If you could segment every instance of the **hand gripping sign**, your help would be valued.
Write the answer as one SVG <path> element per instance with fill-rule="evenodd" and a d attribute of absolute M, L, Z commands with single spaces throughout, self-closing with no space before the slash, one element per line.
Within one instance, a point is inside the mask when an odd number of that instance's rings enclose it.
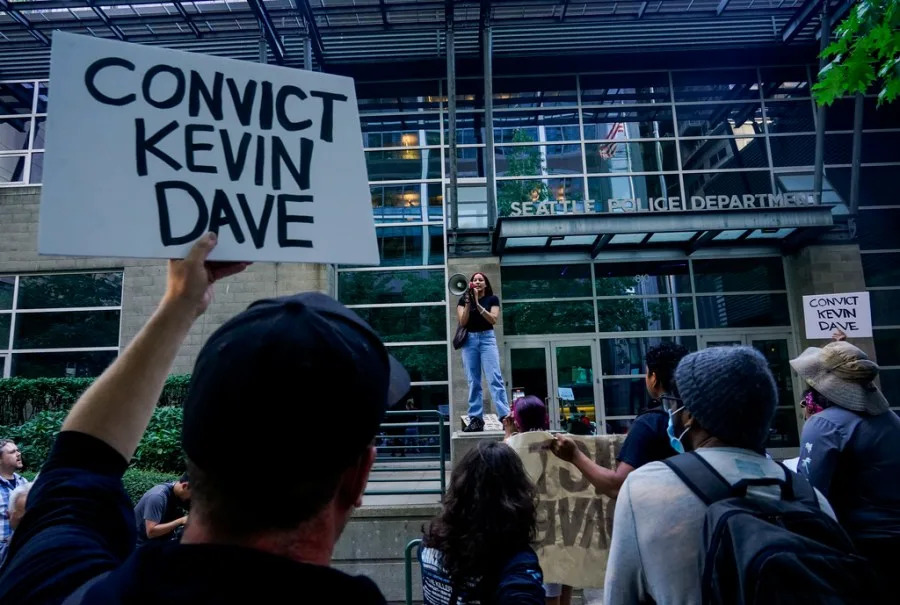
<path fill-rule="evenodd" d="M 215 260 L 282 261 L 378 264 L 378 258 L 354 84 L 350 78 L 56 32 L 53 38 L 51 61 L 52 90 L 49 109 L 38 249 L 46 254 L 164 258 L 183 256 L 196 238 L 209 230 L 219 233 L 219 243 L 211 257 Z"/>

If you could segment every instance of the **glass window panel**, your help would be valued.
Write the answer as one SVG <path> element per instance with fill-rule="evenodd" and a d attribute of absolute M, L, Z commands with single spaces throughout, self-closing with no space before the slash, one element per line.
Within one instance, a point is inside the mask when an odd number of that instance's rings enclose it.
<path fill-rule="evenodd" d="M 413 385 L 407 398 L 412 398 L 416 409 L 425 410 L 437 410 L 442 406 L 447 406 L 449 401 L 449 388 L 445 385 Z M 445 440 L 446 454 L 449 458 L 449 436 L 445 435 Z M 421 432 L 430 432 L 435 430 L 435 427 L 420 427 Z M 434 418 L 423 418 L 424 421 L 434 421 Z"/>
<path fill-rule="evenodd" d="M 0 310 L 5 309 L 11 309 L 12 305 L 15 281 L 15 276 L 0 276 Z"/>
<path fill-rule="evenodd" d="M 645 375 L 647 369 L 645 360 L 647 352 L 650 348 L 658 346 L 663 342 L 674 342 L 682 345 L 692 352 L 697 350 L 697 338 L 692 336 L 673 336 L 669 337 L 629 338 L 600 339 L 600 348 L 602 372 L 604 376 L 619 375 Z"/>
<path fill-rule="evenodd" d="M 485 166 L 484 162 L 485 150 L 484 146 L 478 147 L 457 147 L 457 172 L 459 177 L 485 177 Z M 445 172 L 448 178 L 451 171 L 449 155 L 445 155 Z"/>
<path fill-rule="evenodd" d="M 771 193 L 772 188 L 769 170 L 748 171 L 742 171 L 689 173 L 684 175 L 685 196 L 694 196 L 723 195 L 766 194 Z"/>
<path fill-rule="evenodd" d="M 578 132 L 579 122 L 577 110 L 547 110 L 538 112 L 522 111 L 499 111 L 494 113 L 494 135 L 496 143 L 515 142 L 579 141 Z"/>
<path fill-rule="evenodd" d="M 864 132 L 862 136 L 861 161 L 865 163 L 900 162 L 900 147 L 897 143 L 900 138 L 900 133 L 894 132 Z M 852 135 L 848 135 L 851 141 L 852 141 Z M 895 165 L 894 170 L 899 170 Z"/>
<path fill-rule="evenodd" d="M 26 155 L 8 155 L 6 156 L 0 156 L 0 183 L 14 183 L 24 181 L 24 174 Z"/>
<path fill-rule="evenodd" d="M 642 376 L 638 378 L 628 379 L 629 378 L 610 379 L 606 378 L 602 380 L 604 403 L 606 416 L 622 416 L 635 415 L 645 410 L 649 407 L 650 398 L 647 392 L 645 378 Z"/>
<path fill-rule="evenodd" d="M 857 226 L 857 234 L 861 249 L 892 249 L 897 247 L 897 225 L 900 225 L 900 209 L 894 209 L 872 210 L 860 210 Z"/>
<path fill-rule="evenodd" d="M 751 168 L 768 167 L 769 163 L 766 148 L 766 137 L 738 137 L 736 138 L 684 140 L 680 141 L 682 164 L 685 170 L 706 170 Z"/>
<path fill-rule="evenodd" d="M 900 369 L 882 369 L 879 374 L 881 389 L 890 404 L 896 408 L 900 405 Z"/>
<path fill-rule="evenodd" d="M 440 341 L 447 339 L 446 328 L 447 312 L 445 306 L 410 307 L 405 306 L 394 308 L 355 308 L 354 311 L 374 329 L 385 342 Z"/>
<path fill-rule="evenodd" d="M 528 303 L 508 303 L 503 306 L 503 321 L 505 334 L 511 335 L 562 333 L 581 333 L 594 331 L 594 315 L 593 304 L 589 301 L 568 301 L 562 302 Z"/>
<path fill-rule="evenodd" d="M 781 448 L 798 447 L 799 443 L 799 436 L 797 426 L 797 419 L 795 410 L 792 406 L 791 408 L 777 408 L 769 432 L 769 437 L 764 447 L 769 448 Z"/>
<path fill-rule="evenodd" d="M 900 174 L 900 166 L 861 166 L 860 171 L 859 196 L 859 206 L 897 205 L 898 201 L 895 183 L 896 175 Z M 851 167 L 843 168 L 828 167 L 825 172 L 828 183 L 831 187 L 842 200 L 850 200 Z"/>
<path fill-rule="evenodd" d="M 403 346 L 389 347 L 388 352 L 392 355 L 402 364 L 409 374 L 411 381 L 415 382 L 448 380 L 447 359 L 447 345 L 419 345 L 417 346 Z"/>
<path fill-rule="evenodd" d="M 771 148 L 773 163 L 775 167 L 804 166 L 810 166 L 814 164 L 815 143 L 815 135 L 775 136 L 769 139 Z M 852 135 L 846 134 L 830 134 L 825 136 L 825 164 L 846 164 L 851 163 Z"/>
<path fill-rule="evenodd" d="M 29 145 L 29 134 L 32 127 L 32 119 L 29 115 L 20 117 L 0 118 L 0 151 L 24 151 L 28 149 Z M 1 105 L 0 107 L 0 113 L 4 112 Z"/>
<path fill-rule="evenodd" d="M 598 331 L 605 332 L 694 329 L 693 303 L 692 298 L 632 298 L 617 300 L 598 300 Z"/>
<path fill-rule="evenodd" d="M 419 110 L 436 109 L 440 108 L 439 84 L 437 80 L 406 81 L 398 82 L 360 82 L 358 79 L 355 83 L 359 108 L 361 112 L 388 111 L 407 111 L 414 112 Z"/>
<path fill-rule="evenodd" d="M 121 305 L 122 279 L 122 272 L 106 272 L 104 273 L 88 273 L 20 276 L 17 308 L 24 309 L 91 307 L 116 306 Z"/>
<path fill-rule="evenodd" d="M 382 223 L 390 222 L 419 221 L 423 220 L 421 207 L 423 203 L 423 194 L 426 198 L 425 203 L 431 208 L 442 208 L 442 187 L 438 182 L 429 184 L 379 185 L 370 185 L 370 189 L 375 220 Z"/>
<path fill-rule="evenodd" d="M 900 128 L 900 113 L 894 103 L 886 103 L 881 107 L 877 107 L 877 99 L 870 97 L 865 97 L 863 104 L 863 129 L 877 129 Z M 842 130 L 853 130 L 854 110 L 855 102 L 853 98 L 842 98 L 835 100 L 833 104 L 826 109 L 826 115 L 825 126 L 827 131 Z"/>
<path fill-rule="evenodd" d="M 51 377 L 98 377 L 117 356 L 117 351 L 91 351 L 87 352 L 20 353 L 12 355 L 11 376 L 26 378 Z"/>
<path fill-rule="evenodd" d="M 627 434 L 634 422 L 634 419 L 615 419 L 606 421 L 606 434 Z"/>
<path fill-rule="evenodd" d="M 873 325 L 900 325 L 900 290 L 875 290 L 870 292 L 870 299 Z"/>
<path fill-rule="evenodd" d="M 724 292 L 770 290 L 782 290 L 786 289 L 782 263 L 782 259 L 778 257 L 759 257 L 757 258 L 739 258 L 699 260 L 693 261 L 693 267 L 697 292 Z"/>
<path fill-rule="evenodd" d="M 640 208 L 645 210 L 649 208 L 648 198 L 662 198 L 681 197 L 680 183 L 677 175 L 661 175 L 652 175 L 616 176 L 610 177 L 589 177 L 588 182 L 589 199 L 594 200 L 596 205 L 608 212 L 622 212 L 621 208 L 610 204 L 610 200 L 638 200 Z"/>
<path fill-rule="evenodd" d="M 863 254 L 861 258 L 866 287 L 892 286 L 900 286 L 900 252 L 885 253 Z"/>
<path fill-rule="evenodd" d="M 724 70 L 707 71 L 703 70 L 673 72 L 674 97 L 676 101 L 733 101 L 741 99 L 755 99 L 759 97 L 756 69 L 730 69 Z"/>
<path fill-rule="evenodd" d="M 763 339 L 751 338 L 750 345 L 763 355 L 775 380 L 779 406 L 794 409 L 795 402 L 793 393 L 792 370 L 789 364 L 790 357 L 787 338 Z"/>
<path fill-rule="evenodd" d="M 740 135 L 758 135 L 763 133 L 761 104 L 757 103 L 735 103 L 731 104 L 687 105 L 675 106 L 681 136 Z"/>
<path fill-rule="evenodd" d="M 545 146 L 501 146 L 495 148 L 495 157 L 496 175 L 501 176 L 535 176 L 561 174 L 579 174 L 583 172 L 581 145 L 547 145 Z"/>
<path fill-rule="evenodd" d="M 32 184 L 42 183 L 43 153 L 33 153 L 31 156 L 31 169 L 29 182 Z"/>
<path fill-rule="evenodd" d="M 43 149 L 44 147 L 47 117 L 35 117 L 35 131 L 32 149 Z"/>
<path fill-rule="evenodd" d="M 602 140 L 673 137 L 675 132 L 671 106 L 667 105 L 632 107 L 616 107 L 604 109 L 583 109 L 584 135 L 585 140 Z"/>
<path fill-rule="evenodd" d="M 32 111 L 34 88 L 34 84 L 30 82 L 20 83 L 16 83 L 0 82 L 0 114 L 18 115 L 31 113 Z"/>
<path fill-rule="evenodd" d="M 776 133 L 815 132 L 813 104 L 808 100 L 802 101 L 766 101 L 766 112 L 767 126 L 769 134 Z"/>
<path fill-rule="evenodd" d="M 670 171 L 677 170 L 677 162 L 675 142 L 671 141 L 660 141 L 656 142 L 615 142 L 596 144 L 586 144 L 585 149 L 587 168 L 588 173 L 644 172 L 649 171 Z"/>
<path fill-rule="evenodd" d="M 48 100 L 49 86 L 48 82 L 40 82 L 38 86 L 38 92 L 37 113 L 47 113 L 47 108 Z"/>
<path fill-rule="evenodd" d="M 475 113 L 469 113 L 461 112 L 457 114 L 457 144 L 485 144 L 484 117 L 483 112 Z M 445 144 L 449 144 L 449 117 L 445 113 L 444 121 L 445 137 Z M 533 140 L 537 140 L 537 135 L 535 131 Z M 495 137 L 495 143 L 499 141 Z"/>
<path fill-rule="evenodd" d="M 627 73 L 588 75 L 580 76 L 580 81 L 582 93 L 582 104 L 587 105 L 610 105 L 644 103 L 668 103 L 670 99 L 668 74 L 664 72 L 655 73 Z"/>
<path fill-rule="evenodd" d="M 627 263 L 599 263 L 595 265 L 596 286 L 597 296 L 621 296 L 667 294 L 690 294 L 690 280 L 687 261 L 655 261 L 653 262 Z"/>
<path fill-rule="evenodd" d="M 546 351 L 543 346 L 529 348 L 510 348 L 510 363 L 511 387 L 513 391 L 520 389 L 527 395 L 538 396 L 543 402 L 548 396 Z"/>
<path fill-rule="evenodd" d="M 743 328 L 748 327 L 790 326 L 790 321 L 786 294 L 760 294 L 758 295 L 735 295 L 701 296 L 696 297 L 699 320 L 701 329 L 735 327 Z"/>
<path fill-rule="evenodd" d="M 584 192 L 583 179 L 579 177 L 575 178 L 555 178 L 547 179 L 547 199 L 560 201 L 567 200 L 584 200 Z"/>
<path fill-rule="evenodd" d="M 376 228 L 376 235 L 381 261 L 380 266 L 435 265 L 443 264 L 445 257 L 443 231 L 441 226 L 416 226 L 414 227 L 384 227 Z"/>
<path fill-rule="evenodd" d="M 432 270 L 372 271 L 348 272 L 339 272 L 339 300 L 346 305 L 366 304 L 382 304 L 412 302 L 435 302 L 444 300 L 444 269 Z"/>
<path fill-rule="evenodd" d="M 11 324 L 11 313 L 0 313 L 0 349 L 7 349 L 9 346 L 9 332 Z M 0 378 L 2 378 L 2 373 L 0 373 Z"/>
<path fill-rule="evenodd" d="M 21 349 L 68 348 L 117 346 L 119 337 L 120 311 L 67 311 L 63 312 L 17 313 L 13 344 L 13 348 Z"/>
<path fill-rule="evenodd" d="M 513 78 L 495 78 L 493 85 L 493 103 L 495 108 L 503 108 L 577 105 L 576 85 L 574 76 L 544 76 L 538 79 L 517 77 Z"/>
<path fill-rule="evenodd" d="M 802 66 L 781 66 L 761 69 L 762 88 L 765 98 L 782 99 L 798 98 L 810 96 L 807 68 Z"/>
<path fill-rule="evenodd" d="M 560 265 L 501 266 L 501 276 L 504 297 L 507 301 L 525 299 L 548 298 L 592 297 L 590 264 L 568 264 Z"/>
<path fill-rule="evenodd" d="M 441 169 L 440 165 L 441 151 L 437 149 L 399 149 L 395 150 L 375 151 L 365 151 L 369 181 L 390 180 L 403 180 L 436 179 L 441 177 Z"/>
<path fill-rule="evenodd" d="M 881 366 L 900 366 L 900 329 L 874 329 L 873 334 L 877 363 Z M 900 405 L 900 398 L 891 403 L 895 405 Z"/>
<path fill-rule="evenodd" d="M 440 129 L 439 114 L 399 114 L 397 115 L 362 115 L 360 119 L 363 136 L 363 144 L 367 147 L 413 147 L 429 145 L 440 145 Z"/>

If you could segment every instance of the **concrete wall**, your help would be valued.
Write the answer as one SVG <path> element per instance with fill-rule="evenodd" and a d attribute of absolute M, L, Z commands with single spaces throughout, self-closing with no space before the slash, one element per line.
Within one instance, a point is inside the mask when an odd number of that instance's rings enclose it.
<path fill-rule="evenodd" d="M 154 310 L 165 290 L 166 262 L 116 258 L 79 258 L 38 255 L 37 249 L 38 212 L 41 188 L 37 187 L 0 188 L 0 274 L 109 269 L 124 270 L 120 346 L 127 345 Z M 334 293 L 334 270 L 331 266 L 316 264 L 256 263 L 240 274 L 226 279 L 217 285 L 214 300 L 207 311 L 194 325 L 176 359 L 173 373 L 189 373 L 200 347 L 207 337 L 228 318 L 247 307 L 249 303 L 260 298 L 313 290 Z"/>
<path fill-rule="evenodd" d="M 357 509 L 335 548 L 333 566 L 351 574 L 361 574 L 369 577 L 380 587 L 389 603 L 403 603 L 405 598 L 404 548 L 410 540 L 422 537 L 422 526 L 439 513 L 440 507 L 436 505 L 407 505 L 403 506 L 374 506 Z M 413 558 L 413 593 L 415 602 L 421 602 L 421 576 L 417 562 Z"/>

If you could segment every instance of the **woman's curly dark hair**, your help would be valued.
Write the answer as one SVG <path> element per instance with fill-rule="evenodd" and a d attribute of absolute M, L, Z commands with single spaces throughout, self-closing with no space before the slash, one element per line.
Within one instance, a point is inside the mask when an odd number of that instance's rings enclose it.
<path fill-rule="evenodd" d="M 536 519 L 536 496 L 534 488 L 518 455 L 506 444 L 499 442 L 483 442 L 463 457 L 453 470 L 441 513 L 425 528 L 424 545 L 438 550 L 442 556 L 442 562 L 453 584 L 461 589 L 499 573 L 500 568 L 511 556 L 529 547 L 534 542 Z"/>

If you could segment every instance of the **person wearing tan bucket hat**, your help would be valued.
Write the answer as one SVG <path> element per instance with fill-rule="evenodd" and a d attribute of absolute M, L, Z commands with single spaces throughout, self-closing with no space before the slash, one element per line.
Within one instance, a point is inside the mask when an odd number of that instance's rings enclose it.
<path fill-rule="evenodd" d="M 900 418 L 890 411 L 888 401 L 874 383 L 880 368 L 859 348 L 845 341 L 837 341 L 820 348 L 810 347 L 789 363 L 807 386 L 803 402 L 808 418 L 802 432 L 798 471 L 829 499 L 839 520 L 862 553 L 870 559 L 886 582 L 893 582 L 900 565 Z"/>

